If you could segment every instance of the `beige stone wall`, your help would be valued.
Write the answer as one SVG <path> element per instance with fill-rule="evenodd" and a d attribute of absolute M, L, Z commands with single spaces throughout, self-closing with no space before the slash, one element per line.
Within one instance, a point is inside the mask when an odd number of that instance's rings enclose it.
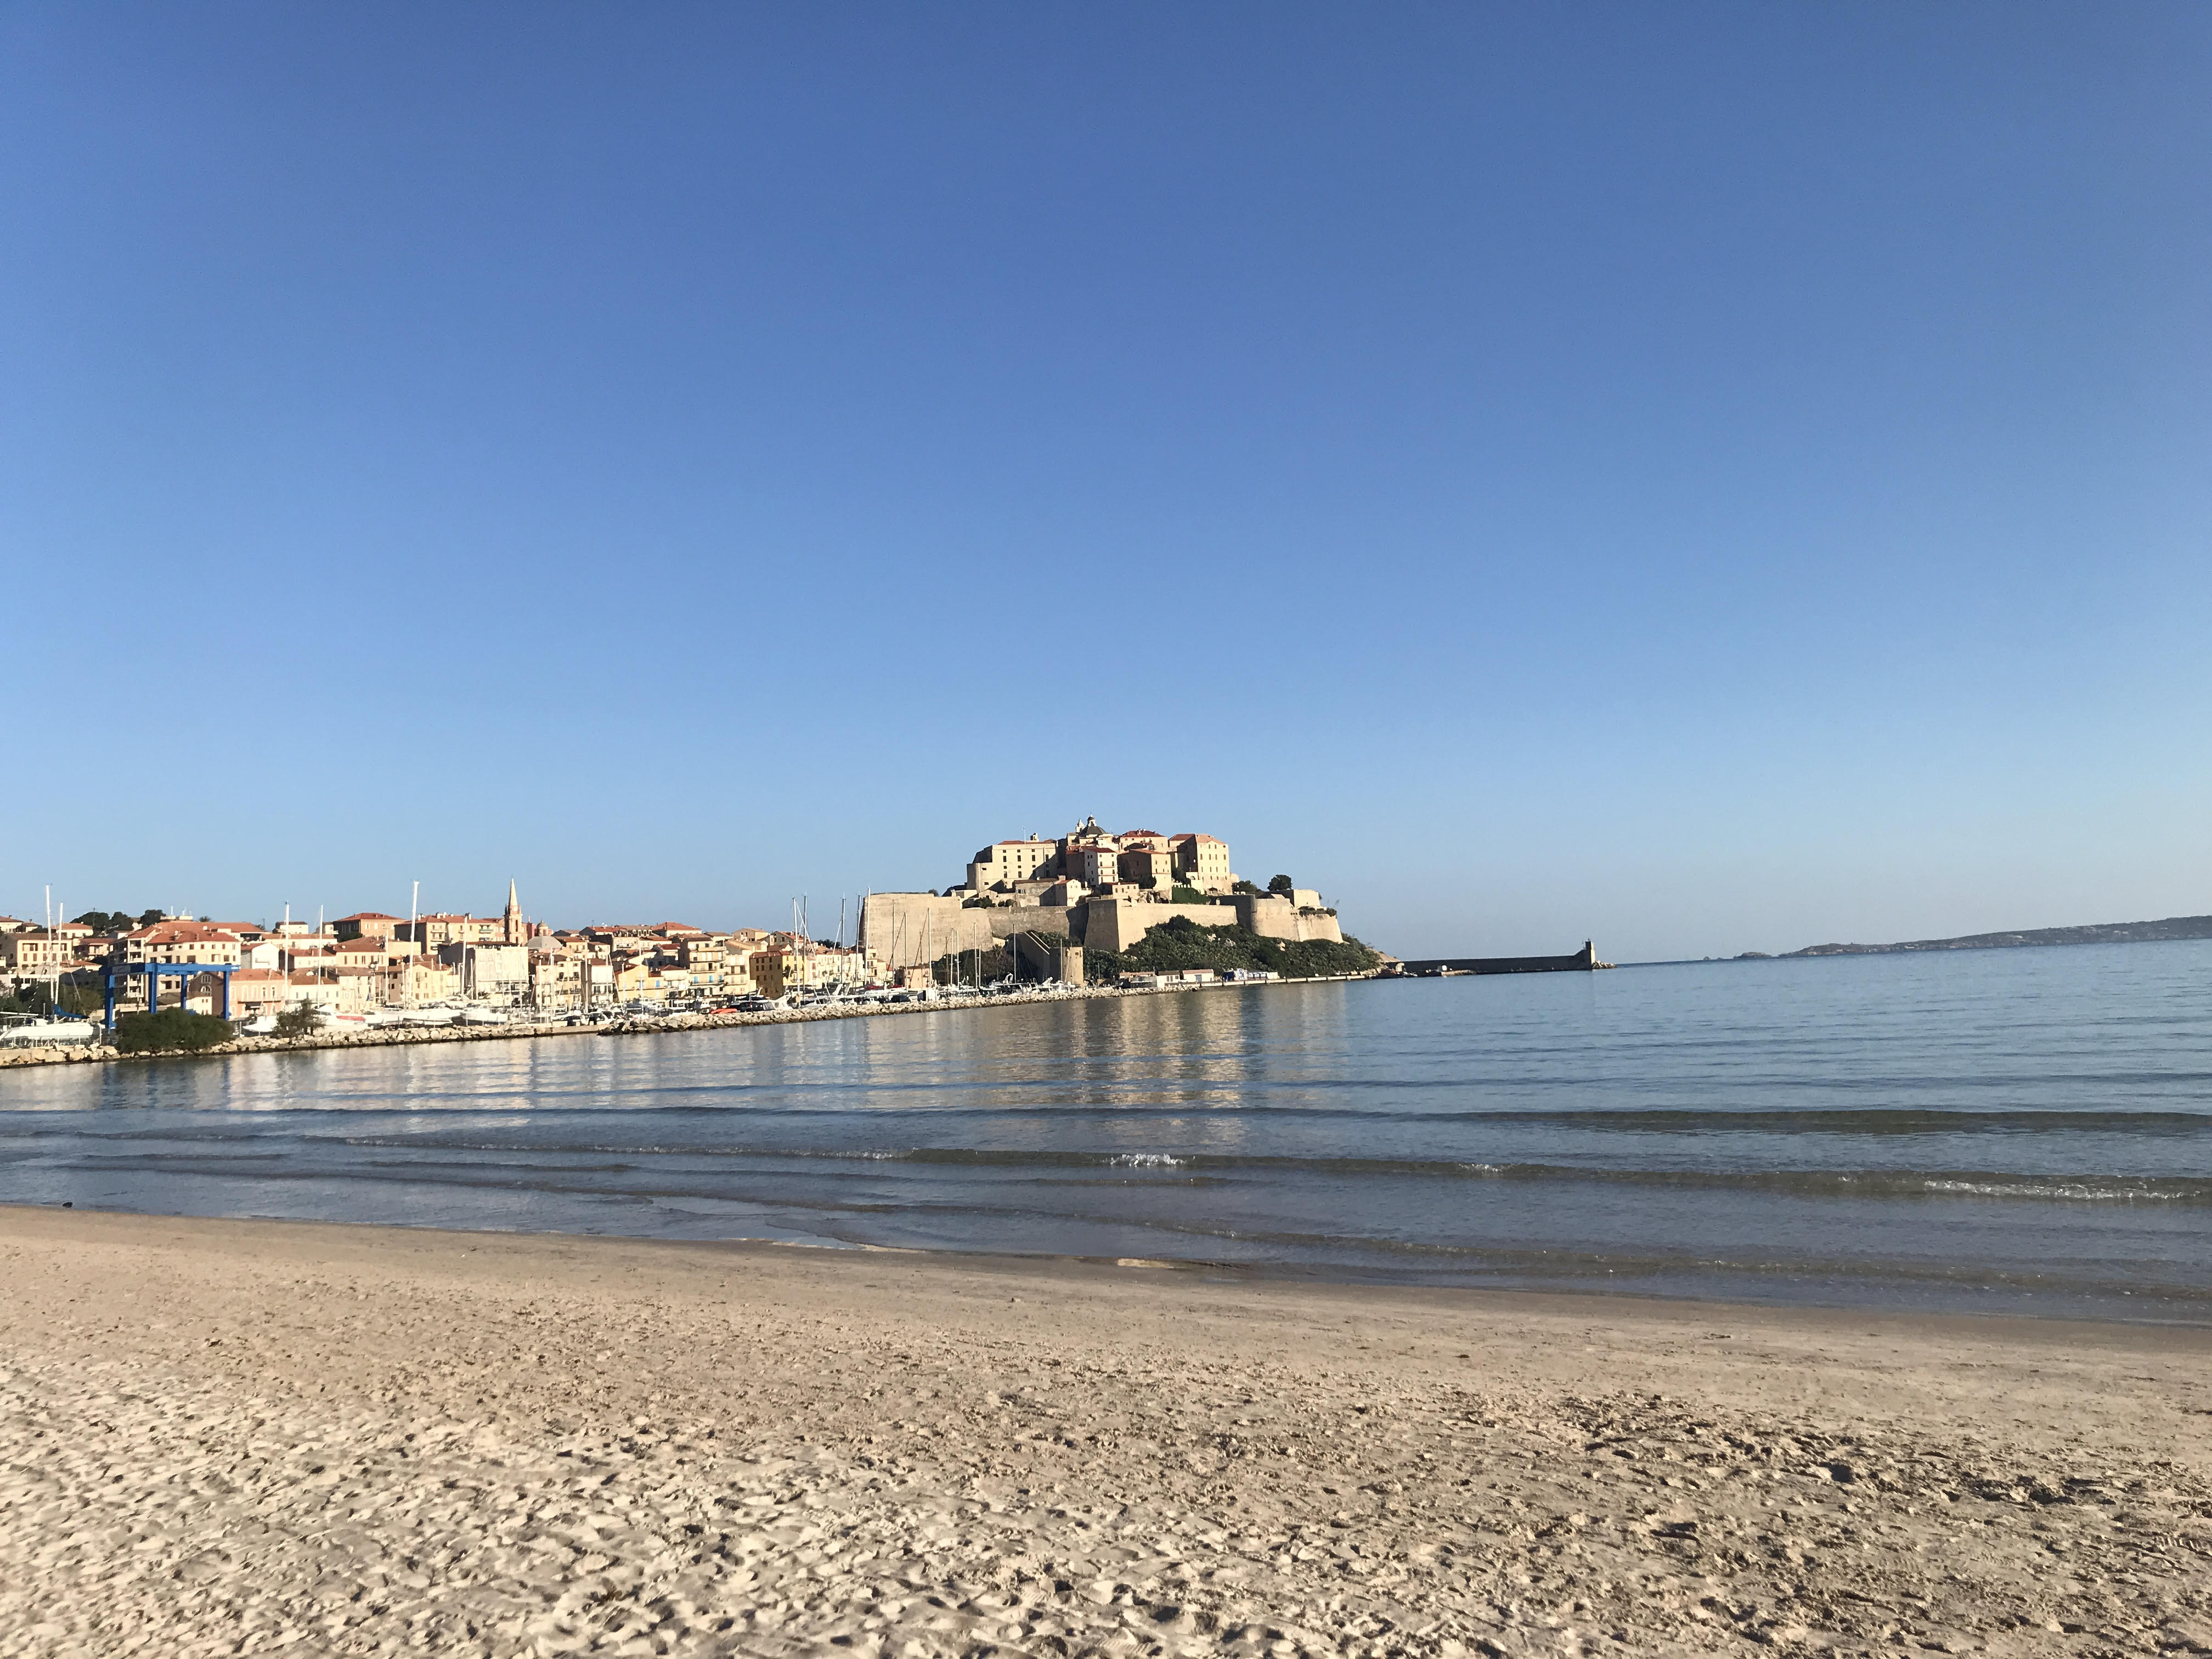
<path fill-rule="evenodd" d="M 1065 906 L 1024 906 L 1011 908 L 967 908 L 961 899 L 925 893 L 878 893 L 868 896 L 862 907 L 860 944 L 890 969 L 936 960 L 951 952 L 991 949 L 1019 931 L 1073 935 L 1079 930 L 1073 911 Z"/>
<path fill-rule="evenodd" d="M 1178 905 L 1098 897 L 1087 902 L 1086 924 L 1083 942 L 1086 948 L 1121 953 L 1132 948 L 1152 929 L 1180 916 L 1202 927 L 1231 926 L 1240 920 L 1237 907 L 1231 904 Z"/>
<path fill-rule="evenodd" d="M 1018 933 L 1057 933 L 1073 937 L 1079 927 L 1070 907 L 1041 905 L 981 912 L 994 939 L 1003 940 Z"/>
<path fill-rule="evenodd" d="M 1335 915 L 1303 913 L 1300 906 L 1289 898 L 1269 896 L 1239 895 L 1233 902 L 1240 923 L 1262 937 L 1288 941 L 1324 940 L 1341 943 L 1342 933 Z"/>
<path fill-rule="evenodd" d="M 1000 935 L 994 930 L 990 919 L 996 916 L 1026 919 L 1016 926 L 1044 927 L 1040 918 L 1049 914 L 1033 908 L 1009 910 L 966 908 L 960 899 L 925 893 L 874 893 L 863 901 L 859 944 L 890 969 L 930 962 L 951 951 L 994 948 Z"/>

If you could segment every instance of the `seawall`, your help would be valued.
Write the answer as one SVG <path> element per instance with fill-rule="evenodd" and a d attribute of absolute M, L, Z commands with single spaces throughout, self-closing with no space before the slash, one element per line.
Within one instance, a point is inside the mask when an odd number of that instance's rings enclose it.
<path fill-rule="evenodd" d="M 1587 941 L 1580 951 L 1565 956 L 1494 958 L 1456 958 L 1409 960 L 1401 963 L 1401 976 L 1426 976 L 1442 974 L 1492 975 L 1593 970 L 1600 965 L 1595 958 L 1594 942 Z"/>

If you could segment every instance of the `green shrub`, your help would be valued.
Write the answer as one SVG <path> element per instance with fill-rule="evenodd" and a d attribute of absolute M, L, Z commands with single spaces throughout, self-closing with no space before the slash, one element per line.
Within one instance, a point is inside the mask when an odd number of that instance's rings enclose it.
<path fill-rule="evenodd" d="M 274 1035 L 282 1038 L 295 1038 L 315 1035 L 320 1028 L 320 1019 L 317 1010 L 311 1006 L 301 1004 L 286 1008 L 276 1017 Z"/>
<path fill-rule="evenodd" d="M 118 1017 L 114 1035 L 115 1047 L 122 1053 L 143 1053 L 173 1051 L 198 1052 L 228 1042 L 234 1034 L 228 1023 L 217 1018 L 175 1009 L 164 1009 L 157 1012 L 132 1012 Z"/>
<path fill-rule="evenodd" d="M 1380 964 L 1380 956 L 1357 940 L 1287 942 L 1263 937 L 1242 926 L 1204 927 L 1180 915 L 1150 930 L 1127 952 L 1085 951 L 1086 976 L 1092 983 L 1109 983 L 1125 972 L 1238 969 L 1270 970 L 1289 978 L 1366 973 Z"/>

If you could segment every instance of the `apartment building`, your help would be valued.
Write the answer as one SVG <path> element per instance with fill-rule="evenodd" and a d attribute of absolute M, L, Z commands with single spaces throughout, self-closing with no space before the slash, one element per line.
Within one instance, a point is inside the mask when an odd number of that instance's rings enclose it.
<path fill-rule="evenodd" d="M 337 940 L 343 942 L 366 937 L 389 939 L 404 934 L 407 926 L 404 919 L 380 913 L 356 913 L 330 923 L 330 931 Z M 292 924 L 304 929 L 306 924 Z"/>
<path fill-rule="evenodd" d="M 0 963 L 8 972 L 21 977 L 45 977 L 64 971 L 75 963 L 77 943 L 59 928 L 52 933 L 43 928 L 27 928 L 0 936 Z"/>
<path fill-rule="evenodd" d="M 123 937 L 121 953 L 123 963 L 168 964 L 194 963 L 211 965 L 240 964 L 245 946 L 236 933 L 216 924 L 180 921 L 160 922 L 131 931 Z"/>
<path fill-rule="evenodd" d="M 427 954 L 451 944 L 461 945 L 507 943 L 507 927 L 504 918 L 480 917 L 460 913 L 433 913 L 401 925 L 398 937 L 413 943 Z"/>

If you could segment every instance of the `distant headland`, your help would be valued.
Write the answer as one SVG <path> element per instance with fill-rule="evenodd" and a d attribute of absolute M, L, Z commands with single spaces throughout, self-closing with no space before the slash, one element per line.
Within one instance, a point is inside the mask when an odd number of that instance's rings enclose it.
<path fill-rule="evenodd" d="M 1800 957 L 2019 947 L 2212 939 L 2212 915 L 2132 922 L 2089 925 L 1984 933 L 1948 938 L 1879 944 L 1832 943 L 1818 945 L 1786 953 L 1787 957 Z M 1737 959 L 1756 959 L 1764 953 L 1750 952 Z"/>

